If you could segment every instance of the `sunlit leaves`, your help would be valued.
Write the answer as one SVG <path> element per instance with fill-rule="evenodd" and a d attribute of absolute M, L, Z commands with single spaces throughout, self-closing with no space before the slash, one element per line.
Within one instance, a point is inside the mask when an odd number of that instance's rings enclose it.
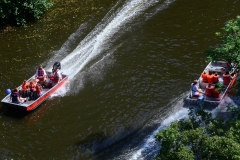
<path fill-rule="evenodd" d="M 218 32 L 217 31 L 216 36 L 220 38 L 220 44 L 215 48 L 213 48 L 207 51 L 206 52 L 207 61 L 222 60 L 234 62 L 240 64 L 240 21 L 240 16 L 236 16 L 238 17 L 234 20 L 229 20 L 222 29 L 223 30 L 222 33 Z"/>

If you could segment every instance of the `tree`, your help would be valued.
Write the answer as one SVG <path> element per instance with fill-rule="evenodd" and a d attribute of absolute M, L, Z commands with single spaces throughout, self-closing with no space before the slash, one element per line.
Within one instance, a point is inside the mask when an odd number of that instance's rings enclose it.
<path fill-rule="evenodd" d="M 221 160 L 230 159 L 240 159 L 240 109 L 229 106 L 229 108 L 232 112 L 232 116 L 228 119 L 224 120 L 220 119 L 214 119 L 211 114 L 202 110 L 198 110 L 190 109 L 189 115 L 189 119 L 183 120 L 178 121 L 171 124 L 168 128 L 157 133 L 156 137 L 159 142 L 161 146 L 160 152 L 156 160 L 176 160 L 180 159 L 189 160 L 195 159 L 199 160 L 210 159 L 217 159 Z"/>
<path fill-rule="evenodd" d="M 26 24 L 28 22 L 33 21 L 37 19 L 40 19 L 40 16 L 46 12 L 53 4 L 50 0 L 0 0 L 0 27 L 2 27 L 8 25 L 13 25 L 22 26 Z"/>
<path fill-rule="evenodd" d="M 217 31 L 216 36 L 220 38 L 220 44 L 215 48 L 213 48 L 207 51 L 206 52 L 207 61 L 222 60 L 232 62 L 239 64 L 240 64 L 240 16 L 236 16 L 238 17 L 234 20 L 233 19 L 226 22 L 225 26 L 222 28 L 223 32 L 222 33 L 218 32 Z"/>

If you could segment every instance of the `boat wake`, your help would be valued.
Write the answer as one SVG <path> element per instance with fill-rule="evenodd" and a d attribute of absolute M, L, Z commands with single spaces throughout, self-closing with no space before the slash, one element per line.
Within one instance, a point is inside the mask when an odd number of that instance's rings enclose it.
<path fill-rule="evenodd" d="M 112 65 L 114 61 L 113 53 L 125 42 L 118 42 L 115 44 L 113 43 L 118 40 L 130 30 L 135 30 L 131 28 L 135 27 L 140 22 L 136 22 L 136 18 L 143 17 L 139 19 L 144 22 L 151 17 L 150 14 L 146 15 L 143 12 L 153 6 L 157 6 L 152 13 L 152 17 L 158 11 L 162 9 L 167 7 L 172 1 L 167 0 L 160 4 L 161 0 L 130 0 L 120 7 L 117 3 L 96 27 L 84 38 L 72 52 L 68 54 L 69 50 L 69 40 L 73 40 L 85 29 L 88 24 L 87 23 L 80 26 L 80 28 L 73 34 L 69 38 L 69 39 L 63 46 L 47 64 L 51 64 L 56 60 L 61 62 L 62 66 L 62 72 L 69 76 L 70 88 L 74 82 L 74 89 L 76 94 L 83 86 L 84 77 L 83 73 L 87 71 L 91 68 L 93 68 L 97 65 L 103 65 L 95 72 L 93 74 L 99 73 L 103 73 L 106 68 L 108 67 L 105 63 Z M 96 78 L 102 78 L 99 76 Z"/>

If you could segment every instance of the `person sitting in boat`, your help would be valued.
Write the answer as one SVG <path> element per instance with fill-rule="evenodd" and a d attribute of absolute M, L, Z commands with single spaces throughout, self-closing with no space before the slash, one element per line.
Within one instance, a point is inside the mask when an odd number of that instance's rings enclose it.
<path fill-rule="evenodd" d="M 208 76 L 207 74 L 207 82 L 211 84 L 213 83 L 213 73 L 210 69 Z"/>
<path fill-rule="evenodd" d="M 219 77 L 217 72 L 215 72 L 215 74 L 213 76 L 213 83 L 215 84 L 219 82 Z"/>
<path fill-rule="evenodd" d="M 19 92 L 22 97 L 25 98 L 28 96 L 28 95 L 29 82 L 26 81 L 28 80 L 24 80 L 22 83 L 21 87 L 22 87 L 20 91 Z"/>
<path fill-rule="evenodd" d="M 35 99 L 36 87 L 36 83 L 34 81 L 30 81 L 29 87 L 30 95 L 29 96 L 29 100 L 34 100 Z"/>
<path fill-rule="evenodd" d="M 45 70 L 44 70 L 42 65 L 40 65 L 36 72 L 35 77 L 37 81 L 38 79 L 38 83 L 42 85 L 43 85 L 46 79 L 47 75 Z"/>
<path fill-rule="evenodd" d="M 192 84 L 191 85 L 191 89 L 192 93 L 191 91 L 193 97 L 198 97 L 202 95 L 202 93 L 201 95 L 202 91 L 199 87 L 198 82 L 198 80 L 194 80 Z"/>
<path fill-rule="evenodd" d="M 42 94 L 42 90 L 43 92 L 42 86 L 39 84 L 36 85 L 36 90 L 37 98 L 41 96 Z"/>
<path fill-rule="evenodd" d="M 202 82 L 207 83 L 208 83 L 207 79 L 207 75 L 208 75 L 205 71 L 201 74 L 202 80 Z"/>
<path fill-rule="evenodd" d="M 228 72 L 230 71 L 226 71 L 223 75 L 223 83 L 224 85 L 228 85 L 230 82 L 232 78 L 230 73 Z"/>
<path fill-rule="evenodd" d="M 210 83 L 206 86 L 205 95 L 209 96 L 213 96 L 213 93 L 215 86 L 212 86 Z"/>
<path fill-rule="evenodd" d="M 53 66 L 52 72 L 53 74 L 54 75 L 50 78 L 52 82 L 52 86 L 56 85 L 60 80 L 61 82 L 62 77 L 60 72 L 61 66 L 59 62 L 55 62 Z"/>
<path fill-rule="evenodd" d="M 13 89 L 13 90 L 10 96 L 10 101 L 11 99 L 12 103 L 16 103 L 17 104 L 22 103 L 26 101 L 26 98 L 21 98 L 18 92 L 18 89 L 17 88 Z"/>

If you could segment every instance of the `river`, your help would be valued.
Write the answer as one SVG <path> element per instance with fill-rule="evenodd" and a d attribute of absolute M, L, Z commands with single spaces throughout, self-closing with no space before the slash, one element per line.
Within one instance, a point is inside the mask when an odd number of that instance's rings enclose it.
<path fill-rule="evenodd" d="M 24 113 L 1 106 L 0 122 L 0 159 L 79 159 L 83 160 L 96 159 L 126 159 L 139 160 L 152 159 L 159 150 L 154 140 L 154 133 L 163 128 L 173 121 L 187 115 L 187 108 L 184 108 L 183 98 L 188 92 L 190 83 L 199 76 L 206 64 L 204 52 L 211 47 L 216 45 L 219 41 L 215 36 L 215 32 L 219 32 L 227 20 L 234 19 L 239 14 L 240 0 L 226 1 L 211 0 L 206 2 L 198 0 L 193 1 L 187 0 L 117 0 L 113 1 L 105 0 L 84 0 L 80 2 L 71 1 L 60 4 L 49 13 L 51 19 L 46 15 L 36 24 L 3 33 L 0 36 L 0 47 L 1 51 L 0 70 L 1 79 L 0 86 L 0 95 L 2 99 L 5 95 L 5 89 L 17 87 L 24 79 L 33 75 L 39 64 L 43 64 L 46 70 L 50 70 L 54 61 L 60 61 L 62 65 L 62 72 L 69 76 L 69 82 L 52 96 L 37 109 L 29 113 Z M 67 12 L 59 17 L 59 12 Z"/>

